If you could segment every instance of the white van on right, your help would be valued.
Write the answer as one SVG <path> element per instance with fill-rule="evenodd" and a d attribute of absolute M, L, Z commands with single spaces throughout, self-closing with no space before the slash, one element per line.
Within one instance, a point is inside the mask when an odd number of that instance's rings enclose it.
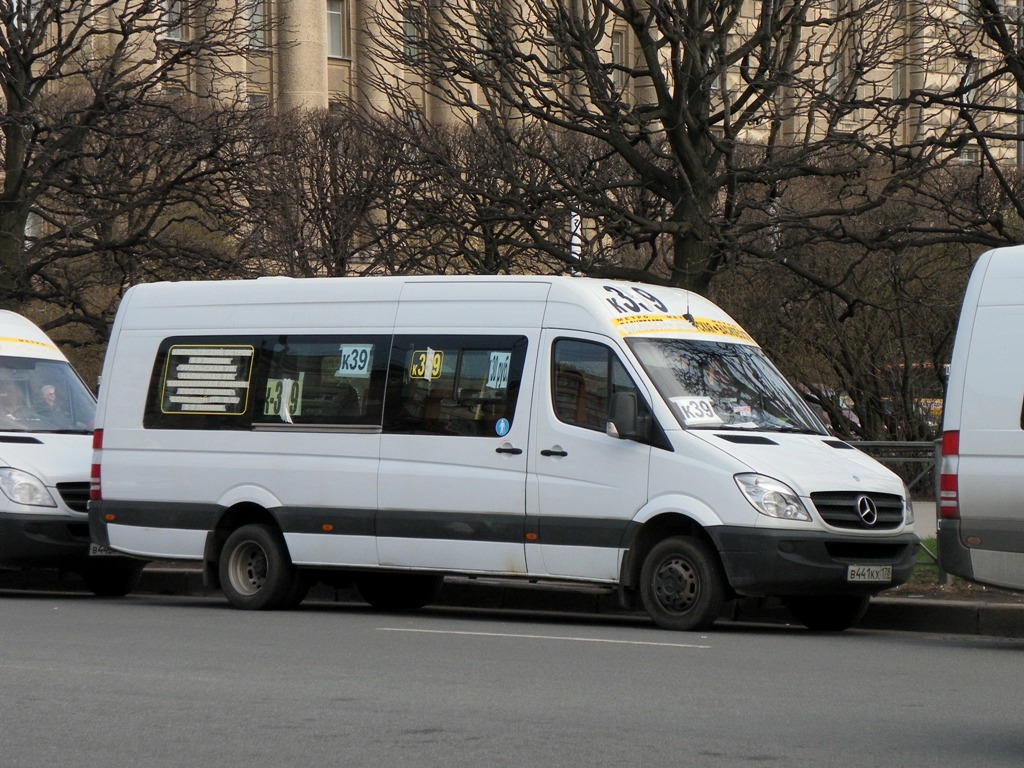
<path fill-rule="evenodd" d="M 1024 591 L 1024 246 L 993 249 L 982 255 L 976 264 L 966 290 L 953 349 L 944 408 L 942 450 L 939 484 L 939 522 L 937 535 L 940 566 L 945 572 L 979 583 Z"/>

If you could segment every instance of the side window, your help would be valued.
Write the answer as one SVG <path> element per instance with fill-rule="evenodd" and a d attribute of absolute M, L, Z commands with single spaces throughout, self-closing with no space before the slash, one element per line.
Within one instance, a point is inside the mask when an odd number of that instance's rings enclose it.
<path fill-rule="evenodd" d="M 567 339 L 556 340 L 553 348 L 552 403 L 557 418 L 564 423 L 605 433 L 610 414 L 611 395 L 618 392 L 634 392 L 637 396 L 638 408 L 647 413 L 646 405 L 627 371 L 611 349 L 601 344 Z"/>
<path fill-rule="evenodd" d="M 266 377 L 259 392 L 254 393 L 257 407 L 253 418 L 255 424 L 280 424 L 346 426 L 380 426 L 389 337 L 305 336 L 282 336 L 267 345 L 268 360 Z"/>
<path fill-rule="evenodd" d="M 175 337 L 163 341 L 158 351 L 151 376 L 144 421 L 144 428 L 183 429 L 250 429 L 252 420 L 252 395 L 261 342 L 256 337 Z"/>
<path fill-rule="evenodd" d="M 384 428 L 386 432 L 459 436 L 500 437 L 508 433 L 513 423 L 527 347 L 527 338 L 520 336 L 458 336 L 423 335 L 395 337 L 388 376 Z"/>
<path fill-rule="evenodd" d="M 250 429 L 255 425 L 366 426 L 380 428 L 390 336 L 323 336 L 175 337 L 162 342 L 153 368 L 144 419 L 145 428 L 180 429 Z"/>

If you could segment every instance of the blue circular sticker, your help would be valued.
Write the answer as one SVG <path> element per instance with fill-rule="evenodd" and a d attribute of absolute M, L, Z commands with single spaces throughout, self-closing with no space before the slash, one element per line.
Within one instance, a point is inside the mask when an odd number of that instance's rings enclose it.
<path fill-rule="evenodd" d="M 499 436 L 505 436 L 509 432 L 510 426 L 509 421 L 505 418 L 501 418 L 496 422 L 495 427 L 496 434 Z"/>

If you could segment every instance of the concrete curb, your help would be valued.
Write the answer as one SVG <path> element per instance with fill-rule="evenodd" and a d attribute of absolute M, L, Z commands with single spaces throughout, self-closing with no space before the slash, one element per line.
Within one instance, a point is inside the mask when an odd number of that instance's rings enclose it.
<path fill-rule="evenodd" d="M 1024 604 L 883 597 L 873 599 L 867 613 L 858 626 L 866 629 L 1019 638 L 1024 638 Z M 597 587 L 507 582 L 483 578 L 449 578 L 434 605 L 507 611 L 522 610 L 604 616 L 630 617 L 646 621 L 646 614 L 622 610 L 613 591 Z M 136 595 L 172 595 L 220 597 L 220 592 L 206 589 L 198 565 L 151 565 L 144 570 Z M 40 571 L 0 573 L 0 589 L 28 589 L 52 591 L 87 592 L 79 577 L 72 574 Z M 794 624 L 792 617 L 779 601 L 747 599 L 728 603 L 721 620 L 747 623 Z M 311 591 L 306 601 L 326 603 L 362 603 L 353 590 L 317 585 Z"/>

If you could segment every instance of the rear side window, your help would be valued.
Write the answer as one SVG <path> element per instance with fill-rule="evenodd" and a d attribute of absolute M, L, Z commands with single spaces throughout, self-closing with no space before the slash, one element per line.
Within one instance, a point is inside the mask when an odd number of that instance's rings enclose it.
<path fill-rule="evenodd" d="M 267 345 L 267 374 L 256 399 L 255 424 L 281 424 L 343 426 L 380 426 L 390 338 L 386 337 L 302 336 L 283 336 Z"/>
<path fill-rule="evenodd" d="M 245 429 L 268 425 L 380 426 L 390 338 L 381 336 L 282 336 L 182 337 L 168 339 L 161 343 L 152 373 L 144 421 L 145 428 L 190 429 Z"/>
<path fill-rule="evenodd" d="M 524 336 L 400 335 L 395 338 L 389 371 L 384 426 L 386 432 L 459 436 L 498 437 L 507 434 L 514 419 L 528 341 Z"/>
<path fill-rule="evenodd" d="M 254 376 L 261 348 L 259 339 L 252 337 L 219 338 L 197 337 L 180 337 L 166 340 L 160 345 L 151 378 L 144 421 L 146 428 L 191 428 L 246 429 L 250 427 Z"/>

